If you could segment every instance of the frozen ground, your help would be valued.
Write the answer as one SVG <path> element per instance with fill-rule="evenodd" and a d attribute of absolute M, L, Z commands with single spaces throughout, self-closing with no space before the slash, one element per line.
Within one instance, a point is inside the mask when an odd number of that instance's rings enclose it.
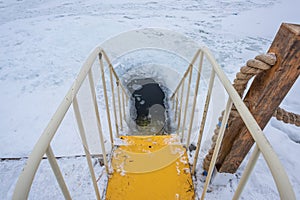
<path fill-rule="evenodd" d="M 82 1 L 36 0 L 28 0 L 0 1 L 0 137 L 0 158 L 16 158 L 23 157 L 28 155 L 62 99 L 91 49 L 113 35 L 136 28 L 151 27 L 158 27 L 165 28 L 180 32 L 209 47 L 231 80 L 245 61 L 267 50 L 281 23 L 286 22 L 300 23 L 299 9 L 300 4 L 299 0 L 268 0 L 264 1 L 252 0 L 243 1 L 237 0 L 198 1 L 194 0 L 182 1 L 147 1 L 143 0 L 125 1 L 118 0 L 99 2 L 95 0 Z M 297 197 L 300 198 L 300 162 L 297 158 L 300 151 L 299 141 L 300 141 L 299 129 L 272 119 L 265 131 L 267 136 L 283 163 L 295 188 Z M 262 157 L 259 162 L 243 196 L 246 199 L 274 199 L 277 192 Z M 0 199 L 9 199 L 17 177 L 26 159 L 22 159 L 18 161 L 0 161 Z M 77 155 L 82 153 L 82 149 L 72 147 L 79 142 L 79 136 L 75 134 L 67 139 L 59 135 L 53 147 L 54 151 L 59 154 Z M 300 81 L 298 80 L 281 106 L 296 113 L 300 113 L 299 93 Z M 217 188 L 215 192 L 209 194 L 208 198 L 215 199 L 231 197 L 240 173 L 236 173 L 236 178 L 224 187 Z M 71 181 L 81 186 L 87 180 L 80 180 L 73 174 L 69 177 Z M 40 181 L 42 187 L 48 186 L 52 179 Z M 60 164 L 70 169 L 69 163 L 62 160 Z M 70 162 L 80 167 L 81 159 Z M 42 170 L 46 171 L 50 168 L 42 162 Z M 74 186 L 75 196 L 80 199 L 80 194 L 76 193 L 78 187 Z M 41 199 L 34 192 L 30 199 Z M 69 119 L 70 127 L 74 126 L 73 119 Z M 50 200 L 49 193 L 41 193 Z M 65 174 L 74 172 L 70 170 Z"/>

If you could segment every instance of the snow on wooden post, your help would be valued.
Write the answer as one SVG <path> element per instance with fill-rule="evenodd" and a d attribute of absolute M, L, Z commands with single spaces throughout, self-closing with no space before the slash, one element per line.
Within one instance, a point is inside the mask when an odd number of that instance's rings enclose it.
<path fill-rule="evenodd" d="M 273 114 L 297 79 L 300 73 L 300 25 L 283 23 L 280 28 L 268 52 L 272 52 L 276 54 L 277 60 L 276 64 L 271 69 L 261 73 L 256 76 L 247 94 L 244 99 L 244 101 L 262 129 L 266 126 Z M 216 165 L 218 172 L 235 173 L 246 155 L 253 145 L 254 141 L 244 124 L 240 118 L 236 118 L 235 120 L 231 120 L 225 133 Z"/>

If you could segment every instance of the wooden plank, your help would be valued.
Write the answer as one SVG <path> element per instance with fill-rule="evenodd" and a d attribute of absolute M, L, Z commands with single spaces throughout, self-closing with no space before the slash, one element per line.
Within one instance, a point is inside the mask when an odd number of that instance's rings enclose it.
<path fill-rule="evenodd" d="M 277 58 L 276 64 L 270 69 L 256 76 L 244 100 L 249 109 L 262 129 L 266 126 L 273 114 L 297 79 L 300 73 L 300 25 L 283 23 L 280 28 L 268 52 L 272 52 L 276 54 Z M 240 118 L 232 118 L 229 122 L 228 127 L 225 133 L 216 165 L 219 172 L 235 173 L 246 155 L 249 151 L 254 143 L 253 139 Z"/>

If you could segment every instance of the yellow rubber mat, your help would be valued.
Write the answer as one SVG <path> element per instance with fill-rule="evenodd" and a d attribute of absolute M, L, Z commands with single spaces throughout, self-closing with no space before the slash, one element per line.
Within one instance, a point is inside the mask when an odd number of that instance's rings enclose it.
<path fill-rule="evenodd" d="M 155 199 L 172 200 L 176 199 L 187 200 L 194 199 L 194 189 L 191 177 L 186 151 L 179 142 L 179 140 L 176 135 L 170 135 L 166 136 L 122 136 L 121 139 L 123 144 L 117 147 L 114 151 L 112 159 L 113 174 L 109 177 L 106 195 L 106 199 L 111 200 L 131 200 L 142 199 L 157 200 Z"/>

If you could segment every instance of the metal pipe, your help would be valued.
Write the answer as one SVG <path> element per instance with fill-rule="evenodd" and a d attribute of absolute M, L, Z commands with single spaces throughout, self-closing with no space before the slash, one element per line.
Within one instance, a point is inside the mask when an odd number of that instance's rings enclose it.
<path fill-rule="evenodd" d="M 194 174 L 195 173 L 195 169 L 197 164 L 199 152 L 200 151 L 203 134 L 204 129 L 207 115 L 207 113 L 209 106 L 212 93 L 213 86 L 215 77 L 215 73 L 213 69 L 211 72 L 211 73 L 208 90 L 207 93 L 206 98 L 205 105 L 201 122 L 198 138 L 197 145 L 195 152 L 194 160 L 192 168 L 192 172 L 190 173 Z"/>
<path fill-rule="evenodd" d="M 65 198 L 65 199 L 70 200 L 72 199 L 70 195 L 69 191 L 67 187 L 61 172 L 56 160 L 56 159 L 52 150 L 51 146 L 49 145 L 48 149 L 46 150 L 46 154 L 51 167 L 55 175 L 57 181 L 63 194 Z"/>
<path fill-rule="evenodd" d="M 95 91 L 93 77 L 91 69 L 88 74 L 89 81 L 90 85 L 90 89 L 92 94 L 92 98 L 94 107 L 94 111 L 96 115 L 96 119 L 97 123 L 98 132 L 101 144 L 101 146 L 103 157 L 104 163 L 106 167 L 106 172 L 109 173 L 108 167 L 108 162 L 106 157 L 106 153 L 104 141 L 102 128 L 101 121 L 98 108 L 96 97 L 96 95 Z M 111 143 L 112 147 L 113 149 L 113 143 Z"/>
<path fill-rule="evenodd" d="M 172 110 L 176 109 L 175 108 L 175 98 L 169 100 L 172 100 Z"/>
<path fill-rule="evenodd" d="M 123 132 L 123 124 L 122 113 L 121 104 L 120 89 L 120 83 L 118 80 L 117 84 L 117 88 L 118 100 L 119 107 L 118 105 L 119 109 L 119 113 L 120 123 L 121 129 Z"/>
<path fill-rule="evenodd" d="M 177 130 L 179 130 L 181 122 L 181 118 L 182 106 L 183 97 L 184 89 L 185 81 L 183 81 L 183 83 L 181 87 L 183 87 L 181 89 L 180 104 L 179 108 L 178 123 Z"/>
<path fill-rule="evenodd" d="M 198 69 L 197 78 L 195 88 L 193 103 L 192 107 L 190 123 L 189 126 L 187 139 L 186 144 L 187 148 L 189 146 L 191 133 L 192 129 L 193 122 L 194 118 L 195 108 L 197 101 L 198 91 L 199 89 L 200 77 L 202 69 L 203 61 L 203 52 L 201 51 L 200 55 L 200 59 Z"/>
<path fill-rule="evenodd" d="M 101 72 L 102 82 L 103 88 L 106 107 L 107 118 L 108 122 L 109 131 L 111 144 L 113 146 L 114 143 L 113 138 L 112 127 L 111 122 L 110 111 L 108 102 L 108 98 L 107 93 L 106 84 L 104 70 L 104 66 L 102 58 L 102 56 L 103 55 L 99 54 L 99 59 Z M 91 72 L 92 71 L 90 71 L 89 76 Z M 114 95 L 113 93 L 112 95 Z M 96 98 L 96 95 L 95 96 Z"/>
<path fill-rule="evenodd" d="M 212 176 L 213 169 L 214 169 L 218 154 L 220 149 L 226 126 L 229 116 L 232 105 L 232 102 L 229 96 L 226 107 L 224 115 L 218 136 L 212 158 L 209 168 L 205 183 L 201 197 L 201 200 L 204 200 L 207 190 L 209 184 Z"/>
<path fill-rule="evenodd" d="M 112 71 L 117 83 L 118 83 L 118 86 L 121 87 L 122 91 L 123 110 L 124 119 L 126 118 L 125 114 L 124 97 L 125 94 L 126 98 L 126 103 L 127 105 L 129 96 L 126 91 L 126 90 L 121 82 L 121 81 L 118 76 L 111 63 L 111 62 L 106 53 L 104 50 L 101 50 L 102 55 L 103 53 L 104 58 L 108 64 L 110 69 L 112 70 L 110 71 Z M 122 116 L 120 114 L 120 118 L 121 130 L 123 127 Z M 117 136 L 119 136 L 119 131 L 117 131 Z M 119 102 L 119 107 L 120 105 L 120 100 Z M 117 116 L 117 114 L 114 115 Z M 120 98 L 119 96 L 117 97 Z M 121 94 L 117 94 L 119 95 Z M 116 116 L 115 118 L 117 118 Z"/>
<path fill-rule="evenodd" d="M 178 112 L 178 93 L 176 93 L 175 96 L 176 103 L 175 112 L 175 120 L 174 120 L 176 123 Z"/>
<path fill-rule="evenodd" d="M 190 88 L 192 76 L 193 69 L 192 66 L 192 64 L 189 69 L 189 76 L 188 83 L 187 92 L 185 105 L 184 112 L 183 124 L 185 124 L 186 120 L 187 111 L 189 102 Z M 181 140 L 183 140 L 184 134 L 185 127 L 184 129 L 183 127 L 181 135 Z"/>
<path fill-rule="evenodd" d="M 116 110 L 115 95 L 113 81 L 112 70 L 109 66 L 110 81 L 112 97 L 113 107 L 115 123 L 114 122 L 115 126 L 116 132 L 117 137 L 119 137 L 119 133 L 118 122 Z"/>
<path fill-rule="evenodd" d="M 88 145 L 87 141 L 84 127 L 81 116 L 77 99 L 76 95 L 73 101 L 73 107 L 77 123 L 79 131 L 81 138 L 82 144 L 85 152 L 86 158 L 88 165 L 90 173 L 92 180 L 95 193 L 97 200 L 101 200 L 100 195 L 97 183 L 93 166 L 91 156 Z M 108 167 L 109 166 L 105 165 L 106 171 L 108 171 Z"/>
<path fill-rule="evenodd" d="M 125 106 L 125 95 L 123 89 L 122 92 L 122 101 L 123 115 L 123 116 L 126 121 L 126 117 Z"/>
<path fill-rule="evenodd" d="M 243 174 L 240 180 L 237 188 L 234 194 L 233 199 L 233 200 L 237 200 L 239 199 L 242 192 L 248 180 L 250 175 L 253 170 L 254 166 L 255 166 L 260 154 L 260 152 L 256 144 L 253 151 L 253 152 L 251 156 L 245 169 L 244 170 Z"/>

